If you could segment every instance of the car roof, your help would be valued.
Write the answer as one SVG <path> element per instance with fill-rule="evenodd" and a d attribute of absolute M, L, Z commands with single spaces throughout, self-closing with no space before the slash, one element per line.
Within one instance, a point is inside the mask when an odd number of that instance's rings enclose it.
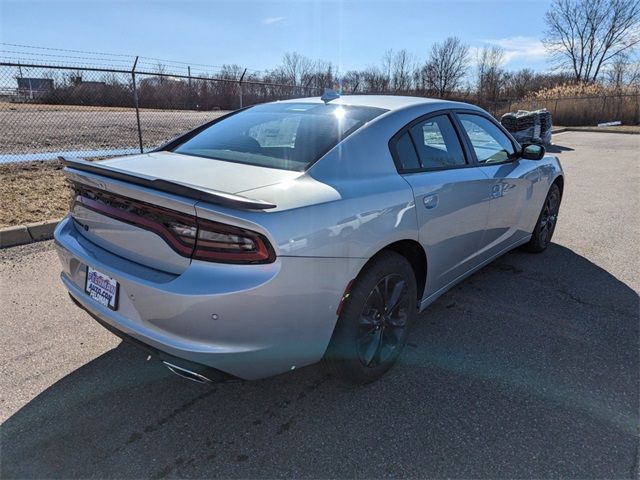
<path fill-rule="evenodd" d="M 390 111 L 403 109 L 409 107 L 419 105 L 428 105 L 440 108 L 468 108 L 477 109 L 477 107 L 467 103 L 431 98 L 406 96 L 384 95 L 344 95 L 330 101 L 329 103 L 333 105 L 339 105 L 362 106 L 382 108 Z M 283 100 L 284 103 L 324 103 L 319 96 L 312 97 Z"/>

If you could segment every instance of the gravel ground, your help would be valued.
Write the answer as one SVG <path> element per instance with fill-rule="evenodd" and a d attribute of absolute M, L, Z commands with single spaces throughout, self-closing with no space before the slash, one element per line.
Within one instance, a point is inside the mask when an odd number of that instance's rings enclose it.
<path fill-rule="evenodd" d="M 66 151 L 134 148 L 139 145 L 135 109 L 99 107 L 85 107 L 0 103 L 0 154 L 11 154 Z M 154 147 L 186 131 L 226 113 L 222 111 L 203 112 L 197 111 L 185 111 L 141 110 L 140 119 L 143 132 L 143 143 L 145 147 Z"/>
<path fill-rule="evenodd" d="M 50 241 L 0 251 L 1 295 L 0 328 L 0 478 L 115 478 L 277 478 L 384 478 L 638 478 L 639 345 L 640 229 L 640 173 L 637 135 L 567 133 L 555 137 L 567 178 L 561 214 L 553 245 L 541 255 L 510 252 L 451 290 L 423 313 L 397 366 L 380 381 L 362 388 L 345 387 L 317 365 L 259 382 L 202 386 L 172 376 L 131 346 L 123 344 L 71 304 L 58 279 L 59 266 Z"/>

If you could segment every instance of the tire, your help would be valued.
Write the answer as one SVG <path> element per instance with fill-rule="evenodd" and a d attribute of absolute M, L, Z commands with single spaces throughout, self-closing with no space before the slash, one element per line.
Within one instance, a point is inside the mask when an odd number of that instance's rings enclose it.
<path fill-rule="evenodd" d="M 326 364 L 341 379 L 349 383 L 363 385 L 378 379 L 393 366 L 406 342 L 409 330 L 417 314 L 417 289 L 415 275 L 411 266 L 405 257 L 392 251 L 385 251 L 374 258 L 357 277 L 342 308 L 325 359 Z"/>
<path fill-rule="evenodd" d="M 554 183 L 550 188 L 537 221 L 536 226 L 532 234 L 530 241 L 521 248 L 526 251 L 534 253 L 539 253 L 544 251 L 549 245 L 556 227 L 558 214 L 561 200 L 561 193 L 558 185 Z"/>

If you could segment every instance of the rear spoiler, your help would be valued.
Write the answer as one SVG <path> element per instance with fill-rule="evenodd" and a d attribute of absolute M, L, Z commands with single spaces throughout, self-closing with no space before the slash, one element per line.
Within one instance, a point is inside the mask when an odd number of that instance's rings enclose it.
<path fill-rule="evenodd" d="M 207 189 L 193 185 L 156 178 L 141 174 L 137 174 L 102 164 L 81 159 L 71 159 L 63 157 L 58 157 L 66 168 L 87 172 L 145 187 L 197 200 L 211 203 L 227 207 L 245 210 L 262 210 L 276 208 L 274 204 L 237 195 Z"/>

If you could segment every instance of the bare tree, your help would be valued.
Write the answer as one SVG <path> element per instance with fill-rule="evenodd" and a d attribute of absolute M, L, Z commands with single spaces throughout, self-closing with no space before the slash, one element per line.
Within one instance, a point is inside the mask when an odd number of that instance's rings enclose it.
<path fill-rule="evenodd" d="M 606 79 L 607 83 L 616 89 L 621 90 L 626 87 L 631 86 L 640 87 L 640 59 L 633 59 L 627 55 L 620 55 L 610 66 L 606 73 Z"/>
<path fill-rule="evenodd" d="M 311 72 L 307 76 L 303 78 L 303 86 L 314 87 L 316 91 L 320 91 L 325 88 L 332 88 L 335 82 L 334 67 L 329 61 L 317 60 L 315 63 Z"/>
<path fill-rule="evenodd" d="M 412 88 L 413 75 L 415 68 L 415 58 L 405 49 L 395 52 L 390 49 L 385 52 L 382 58 L 382 62 L 381 69 L 376 69 L 378 74 L 380 74 L 386 79 L 384 91 L 389 91 L 394 93 L 405 92 Z M 373 70 L 369 69 L 369 73 L 373 73 Z"/>
<path fill-rule="evenodd" d="M 573 72 L 576 81 L 592 82 L 596 80 L 604 67 L 622 54 L 635 48 L 640 42 L 640 0 L 554 0 L 550 10 L 546 14 L 545 18 L 548 28 L 544 43 L 546 47 L 556 58 L 559 67 L 568 68 Z"/>
<path fill-rule="evenodd" d="M 387 84 L 387 88 L 389 88 L 391 81 L 392 76 L 393 64 L 394 53 L 392 49 L 389 49 L 384 52 L 382 59 L 381 65 L 380 72 L 385 79 Z"/>
<path fill-rule="evenodd" d="M 538 75 L 533 70 L 525 68 L 515 72 L 510 72 L 505 75 L 505 95 L 510 98 L 515 99 L 523 98 L 530 92 L 536 89 L 536 86 L 538 82 Z"/>
<path fill-rule="evenodd" d="M 281 67 L 280 67 L 287 83 L 294 85 L 301 85 L 308 77 L 308 76 L 313 74 L 314 66 L 314 62 L 310 59 L 296 52 L 288 52 L 284 54 Z"/>
<path fill-rule="evenodd" d="M 163 63 L 159 62 L 158 62 L 154 68 L 155 72 L 158 76 L 158 83 L 160 84 L 164 84 L 165 80 L 166 72 L 167 71 L 166 67 Z"/>
<path fill-rule="evenodd" d="M 412 86 L 413 71 L 415 70 L 415 61 L 412 55 L 406 50 L 404 49 L 397 52 L 393 57 L 391 73 L 391 83 L 392 89 L 396 92 L 405 92 L 410 90 Z"/>
<path fill-rule="evenodd" d="M 346 72 L 343 78 L 343 91 L 352 94 L 357 93 L 365 88 L 363 76 L 363 72 L 356 70 L 351 70 Z"/>
<path fill-rule="evenodd" d="M 531 93 L 569 83 L 572 81 L 571 76 L 566 73 L 537 73 L 530 69 L 525 68 L 514 72 L 505 72 L 503 85 L 501 94 L 503 98 L 514 99 L 521 99 L 526 97 Z"/>
<path fill-rule="evenodd" d="M 222 79 L 235 81 L 239 80 L 244 70 L 244 68 L 237 64 L 225 64 L 220 67 L 219 71 L 216 75 L 216 77 Z"/>
<path fill-rule="evenodd" d="M 485 47 L 479 52 L 477 62 L 477 83 L 478 98 L 482 101 L 494 101 L 498 100 L 506 80 L 506 73 L 502 66 L 504 59 L 504 50 L 500 47 L 494 46 L 492 47 Z"/>
<path fill-rule="evenodd" d="M 387 73 L 382 71 L 378 67 L 372 66 L 362 71 L 363 87 L 363 91 L 370 93 L 384 93 L 389 91 L 389 77 Z"/>
<path fill-rule="evenodd" d="M 427 62 L 424 67 L 424 72 L 423 77 L 428 89 L 435 92 L 440 97 L 446 97 L 452 92 L 460 87 L 462 81 L 467 73 L 469 65 L 469 49 L 467 45 L 463 44 L 459 38 L 455 37 L 449 37 L 441 43 L 437 43 L 433 45 Z"/>

